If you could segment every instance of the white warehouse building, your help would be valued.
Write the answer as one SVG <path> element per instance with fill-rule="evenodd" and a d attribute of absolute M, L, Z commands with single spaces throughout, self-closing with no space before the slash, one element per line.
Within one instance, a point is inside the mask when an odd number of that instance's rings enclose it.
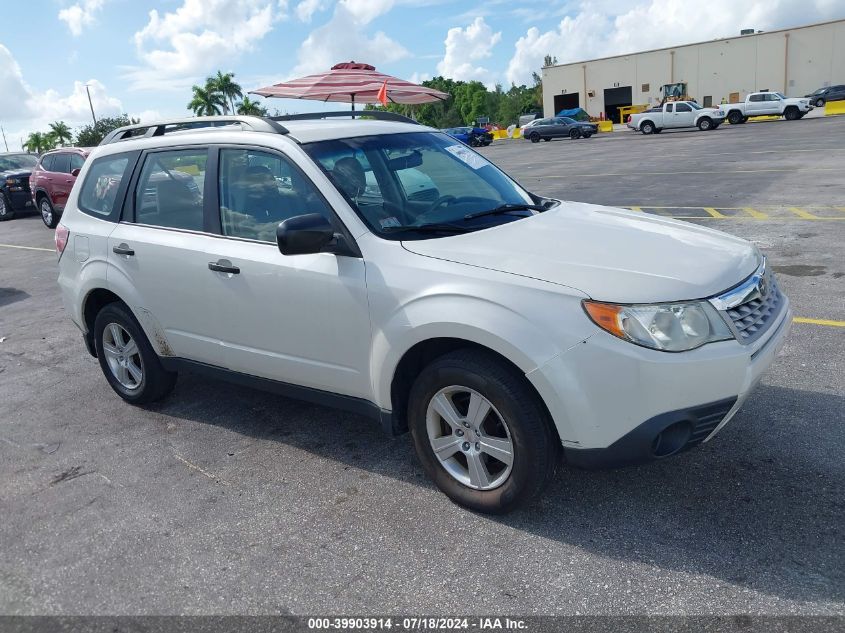
<path fill-rule="evenodd" d="M 705 106 L 744 100 L 748 93 L 760 91 L 778 91 L 792 97 L 805 95 L 821 87 L 845 83 L 845 19 L 781 30 L 743 35 L 735 37 L 567 64 L 549 66 L 542 69 L 544 117 L 551 116 L 564 109 L 581 107 L 594 117 L 603 116 L 619 124 L 618 107 L 657 103 L 662 99 L 661 86 L 686 81 L 689 95 Z"/>

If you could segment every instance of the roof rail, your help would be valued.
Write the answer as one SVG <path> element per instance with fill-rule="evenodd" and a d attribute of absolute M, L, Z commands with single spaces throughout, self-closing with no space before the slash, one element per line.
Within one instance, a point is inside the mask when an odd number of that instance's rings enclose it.
<path fill-rule="evenodd" d="M 111 132 L 101 141 L 100 145 L 105 145 L 129 139 L 162 136 L 169 133 L 193 129 L 239 124 L 242 130 L 283 134 L 287 134 L 288 130 L 283 126 L 268 118 L 254 116 L 224 115 L 218 116 L 194 117 L 147 123 L 142 123 L 121 127 Z"/>
<path fill-rule="evenodd" d="M 410 123 L 419 125 L 419 123 L 413 119 L 393 112 L 378 110 L 369 110 L 355 111 L 346 110 L 342 111 L 334 111 L 297 114 L 269 117 L 269 119 L 275 122 L 281 121 L 310 120 L 341 117 L 364 118 Z"/>

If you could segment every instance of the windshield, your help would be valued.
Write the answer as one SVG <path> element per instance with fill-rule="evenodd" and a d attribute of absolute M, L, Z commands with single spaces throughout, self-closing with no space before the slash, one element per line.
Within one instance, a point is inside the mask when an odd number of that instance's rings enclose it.
<path fill-rule="evenodd" d="M 775 92 L 774 94 L 781 98 L 781 99 L 785 99 L 787 98 L 783 93 Z"/>
<path fill-rule="evenodd" d="M 531 215 L 536 212 L 519 206 L 535 204 L 530 195 L 480 154 L 442 133 L 415 132 L 409 133 L 359 137 L 310 143 L 303 146 L 369 227 L 378 235 L 392 239 L 421 239 L 440 236 L 435 227 L 443 227 L 444 232 L 463 232 L 481 229 Z M 499 208 L 504 205 L 514 205 L 518 207 L 475 219 L 466 216 Z"/>
<path fill-rule="evenodd" d="M 702 109 L 702 105 L 701 107 L 697 102 L 690 102 L 688 103 L 693 110 L 698 110 Z"/>
<path fill-rule="evenodd" d="M 20 154 L 18 155 L 12 155 L 0 156 L 0 171 L 19 169 L 33 169 L 37 163 L 37 157 L 26 154 Z"/>
<path fill-rule="evenodd" d="M 820 88 L 810 94 L 812 95 L 817 95 L 823 93 L 828 88 Z"/>

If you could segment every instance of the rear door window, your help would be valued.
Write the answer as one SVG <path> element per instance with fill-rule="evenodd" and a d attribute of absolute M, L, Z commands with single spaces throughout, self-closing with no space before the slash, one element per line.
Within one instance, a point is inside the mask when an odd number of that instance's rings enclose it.
<path fill-rule="evenodd" d="M 70 156 L 66 153 L 58 153 L 53 156 L 52 171 L 56 173 L 70 173 Z"/>
<path fill-rule="evenodd" d="M 126 153 L 109 155 L 95 160 L 88 171 L 79 195 L 78 206 L 81 211 L 92 216 L 116 221 L 119 217 L 129 177 L 138 157 L 139 152 L 128 152 Z"/>
<path fill-rule="evenodd" d="M 140 224 L 187 230 L 202 231 L 204 227 L 203 195 L 208 154 L 207 147 L 154 152 L 147 155 L 135 191 L 135 221 Z"/>

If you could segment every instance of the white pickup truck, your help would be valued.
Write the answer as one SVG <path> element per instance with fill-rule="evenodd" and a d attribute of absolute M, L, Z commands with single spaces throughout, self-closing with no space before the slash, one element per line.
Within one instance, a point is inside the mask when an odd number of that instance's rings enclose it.
<path fill-rule="evenodd" d="M 716 129 L 725 119 L 725 112 L 717 108 L 703 108 L 698 103 L 691 101 L 677 101 L 665 103 L 661 106 L 632 115 L 629 119 L 627 126 L 632 129 L 646 134 L 659 133 L 664 129 L 691 127 L 697 127 L 701 130 L 709 130 Z"/>
<path fill-rule="evenodd" d="M 722 105 L 727 114 L 727 120 L 732 124 L 745 123 L 749 118 L 759 116 L 782 116 L 788 120 L 798 120 L 814 108 L 808 98 L 789 98 L 778 92 L 758 92 L 749 94 L 744 102 L 727 104 Z"/>

